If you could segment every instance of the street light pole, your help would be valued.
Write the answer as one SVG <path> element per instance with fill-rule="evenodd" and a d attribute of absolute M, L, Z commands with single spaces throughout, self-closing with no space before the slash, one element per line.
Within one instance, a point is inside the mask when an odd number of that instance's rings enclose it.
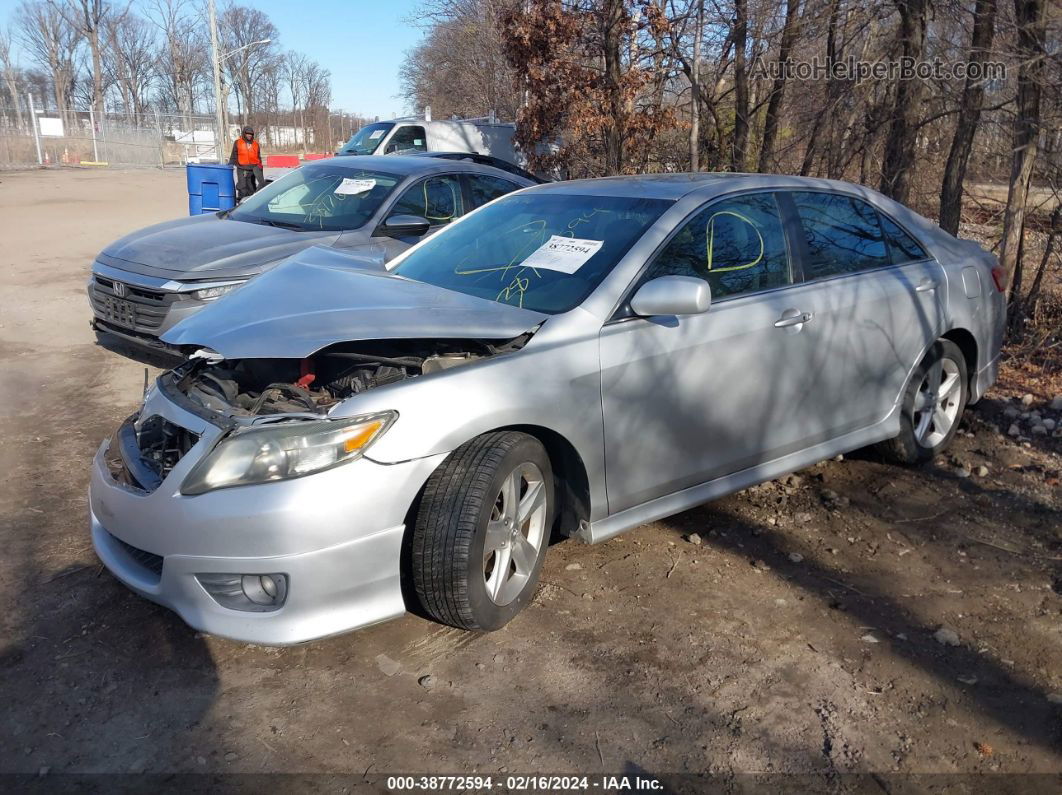
<path fill-rule="evenodd" d="M 215 5 L 215 0 L 208 0 L 209 23 L 211 36 L 212 57 L 215 99 L 216 123 L 217 130 L 216 137 L 216 148 L 218 163 L 224 162 L 222 158 L 222 138 L 225 134 L 223 110 L 224 101 L 222 96 L 221 83 L 221 63 L 218 48 L 218 35 Z"/>

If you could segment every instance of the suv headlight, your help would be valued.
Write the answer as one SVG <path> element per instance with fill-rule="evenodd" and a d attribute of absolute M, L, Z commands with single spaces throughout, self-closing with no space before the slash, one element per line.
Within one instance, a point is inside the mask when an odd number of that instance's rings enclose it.
<path fill-rule="evenodd" d="M 224 439 L 191 470 L 182 485 L 181 492 L 186 495 L 197 495 L 216 489 L 295 478 L 319 472 L 359 458 L 377 438 L 387 430 L 397 417 L 396 412 L 382 412 L 343 420 L 293 422 L 238 431 Z"/>
<path fill-rule="evenodd" d="M 202 300 L 212 300 L 220 297 L 233 291 L 245 283 L 241 281 L 229 284 L 210 287 L 192 291 L 191 294 L 195 299 Z"/>

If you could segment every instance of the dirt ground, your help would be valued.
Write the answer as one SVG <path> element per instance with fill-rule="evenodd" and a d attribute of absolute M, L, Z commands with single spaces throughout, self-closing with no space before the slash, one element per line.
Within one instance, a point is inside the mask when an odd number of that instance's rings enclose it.
<path fill-rule="evenodd" d="M 1048 777 L 1020 779 L 1022 790 L 1062 786 L 1062 439 L 1032 434 L 1033 412 L 1062 424 L 1062 412 L 1046 408 L 1053 395 L 1020 396 L 1000 387 L 968 415 L 949 459 L 922 469 L 900 470 L 862 451 L 645 527 L 595 547 L 565 541 L 550 548 L 539 594 L 530 609 L 501 632 L 476 636 L 414 617 L 287 650 L 255 647 L 197 634 L 166 610 L 131 594 L 100 567 L 91 548 L 86 519 L 87 468 L 97 445 L 139 403 L 145 368 L 95 344 L 83 287 L 93 257 L 110 239 L 187 210 L 181 171 L 70 171 L 0 173 L 3 285 L 0 303 L 0 692 L 0 772 L 42 775 L 116 773 L 323 773 L 322 790 L 341 790 L 394 773 L 637 773 L 658 776 L 672 790 L 696 791 L 711 781 L 739 786 L 744 774 L 802 774 L 802 786 L 829 790 L 851 773 L 875 774 L 874 782 L 948 782 L 909 774 L 1041 773 Z M 999 777 L 966 779 L 975 789 L 999 786 Z"/>

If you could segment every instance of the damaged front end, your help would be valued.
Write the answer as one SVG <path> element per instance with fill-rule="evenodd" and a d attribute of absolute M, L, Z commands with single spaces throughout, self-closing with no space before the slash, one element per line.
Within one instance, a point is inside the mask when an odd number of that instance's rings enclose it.
<path fill-rule="evenodd" d="M 369 341 L 334 345 L 303 359 L 245 359 L 232 361 L 212 359 L 208 354 L 200 354 L 164 376 L 166 390 L 171 396 L 175 391 L 197 408 L 228 418 L 253 418 L 274 415 L 327 415 L 338 403 L 363 392 L 519 350 L 531 336 L 529 332 L 513 339 L 500 341 L 472 340 L 409 340 Z"/>
<path fill-rule="evenodd" d="M 208 448 L 185 476 L 180 491 L 189 496 L 219 488 L 305 476 L 357 458 L 396 420 L 397 414 L 387 411 L 348 417 L 329 416 L 338 405 L 359 394 L 519 350 L 531 336 L 532 331 L 510 340 L 406 340 L 368 341 L 334 345 L 303 359 L 260 359 L 224 360 L 203 351 L 159 377 L 157 394 L 119 428 L 108 447 L 105 462 L 114 482 L 143 494 L 153 492 L 200 439 L 200 435 L 159 415 L 155 400 L 161 398 L 217 427 Z"/>

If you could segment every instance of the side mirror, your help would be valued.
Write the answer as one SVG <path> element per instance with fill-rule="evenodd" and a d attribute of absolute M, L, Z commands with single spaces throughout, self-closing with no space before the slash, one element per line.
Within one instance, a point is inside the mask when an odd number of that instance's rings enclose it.
<path fill-rule="evenodd" d="M 427 220 L 418 216 L 398 214 L 388 217 L 379 227 L 378 234 L 390 237 L 421 237 L 429 231 L 429 224 Z"/>
<path fill-rule="evenodd" d="M 711 301 L 711 291 L 707 282 L 699 278 L 687 276 L 670 275 L 656 278 L 643 284 L 630 300 L 630 305 L 635 314 L 646 317 L 665 315 L 692 315 L 704 313 L 709 309 Z"/>

